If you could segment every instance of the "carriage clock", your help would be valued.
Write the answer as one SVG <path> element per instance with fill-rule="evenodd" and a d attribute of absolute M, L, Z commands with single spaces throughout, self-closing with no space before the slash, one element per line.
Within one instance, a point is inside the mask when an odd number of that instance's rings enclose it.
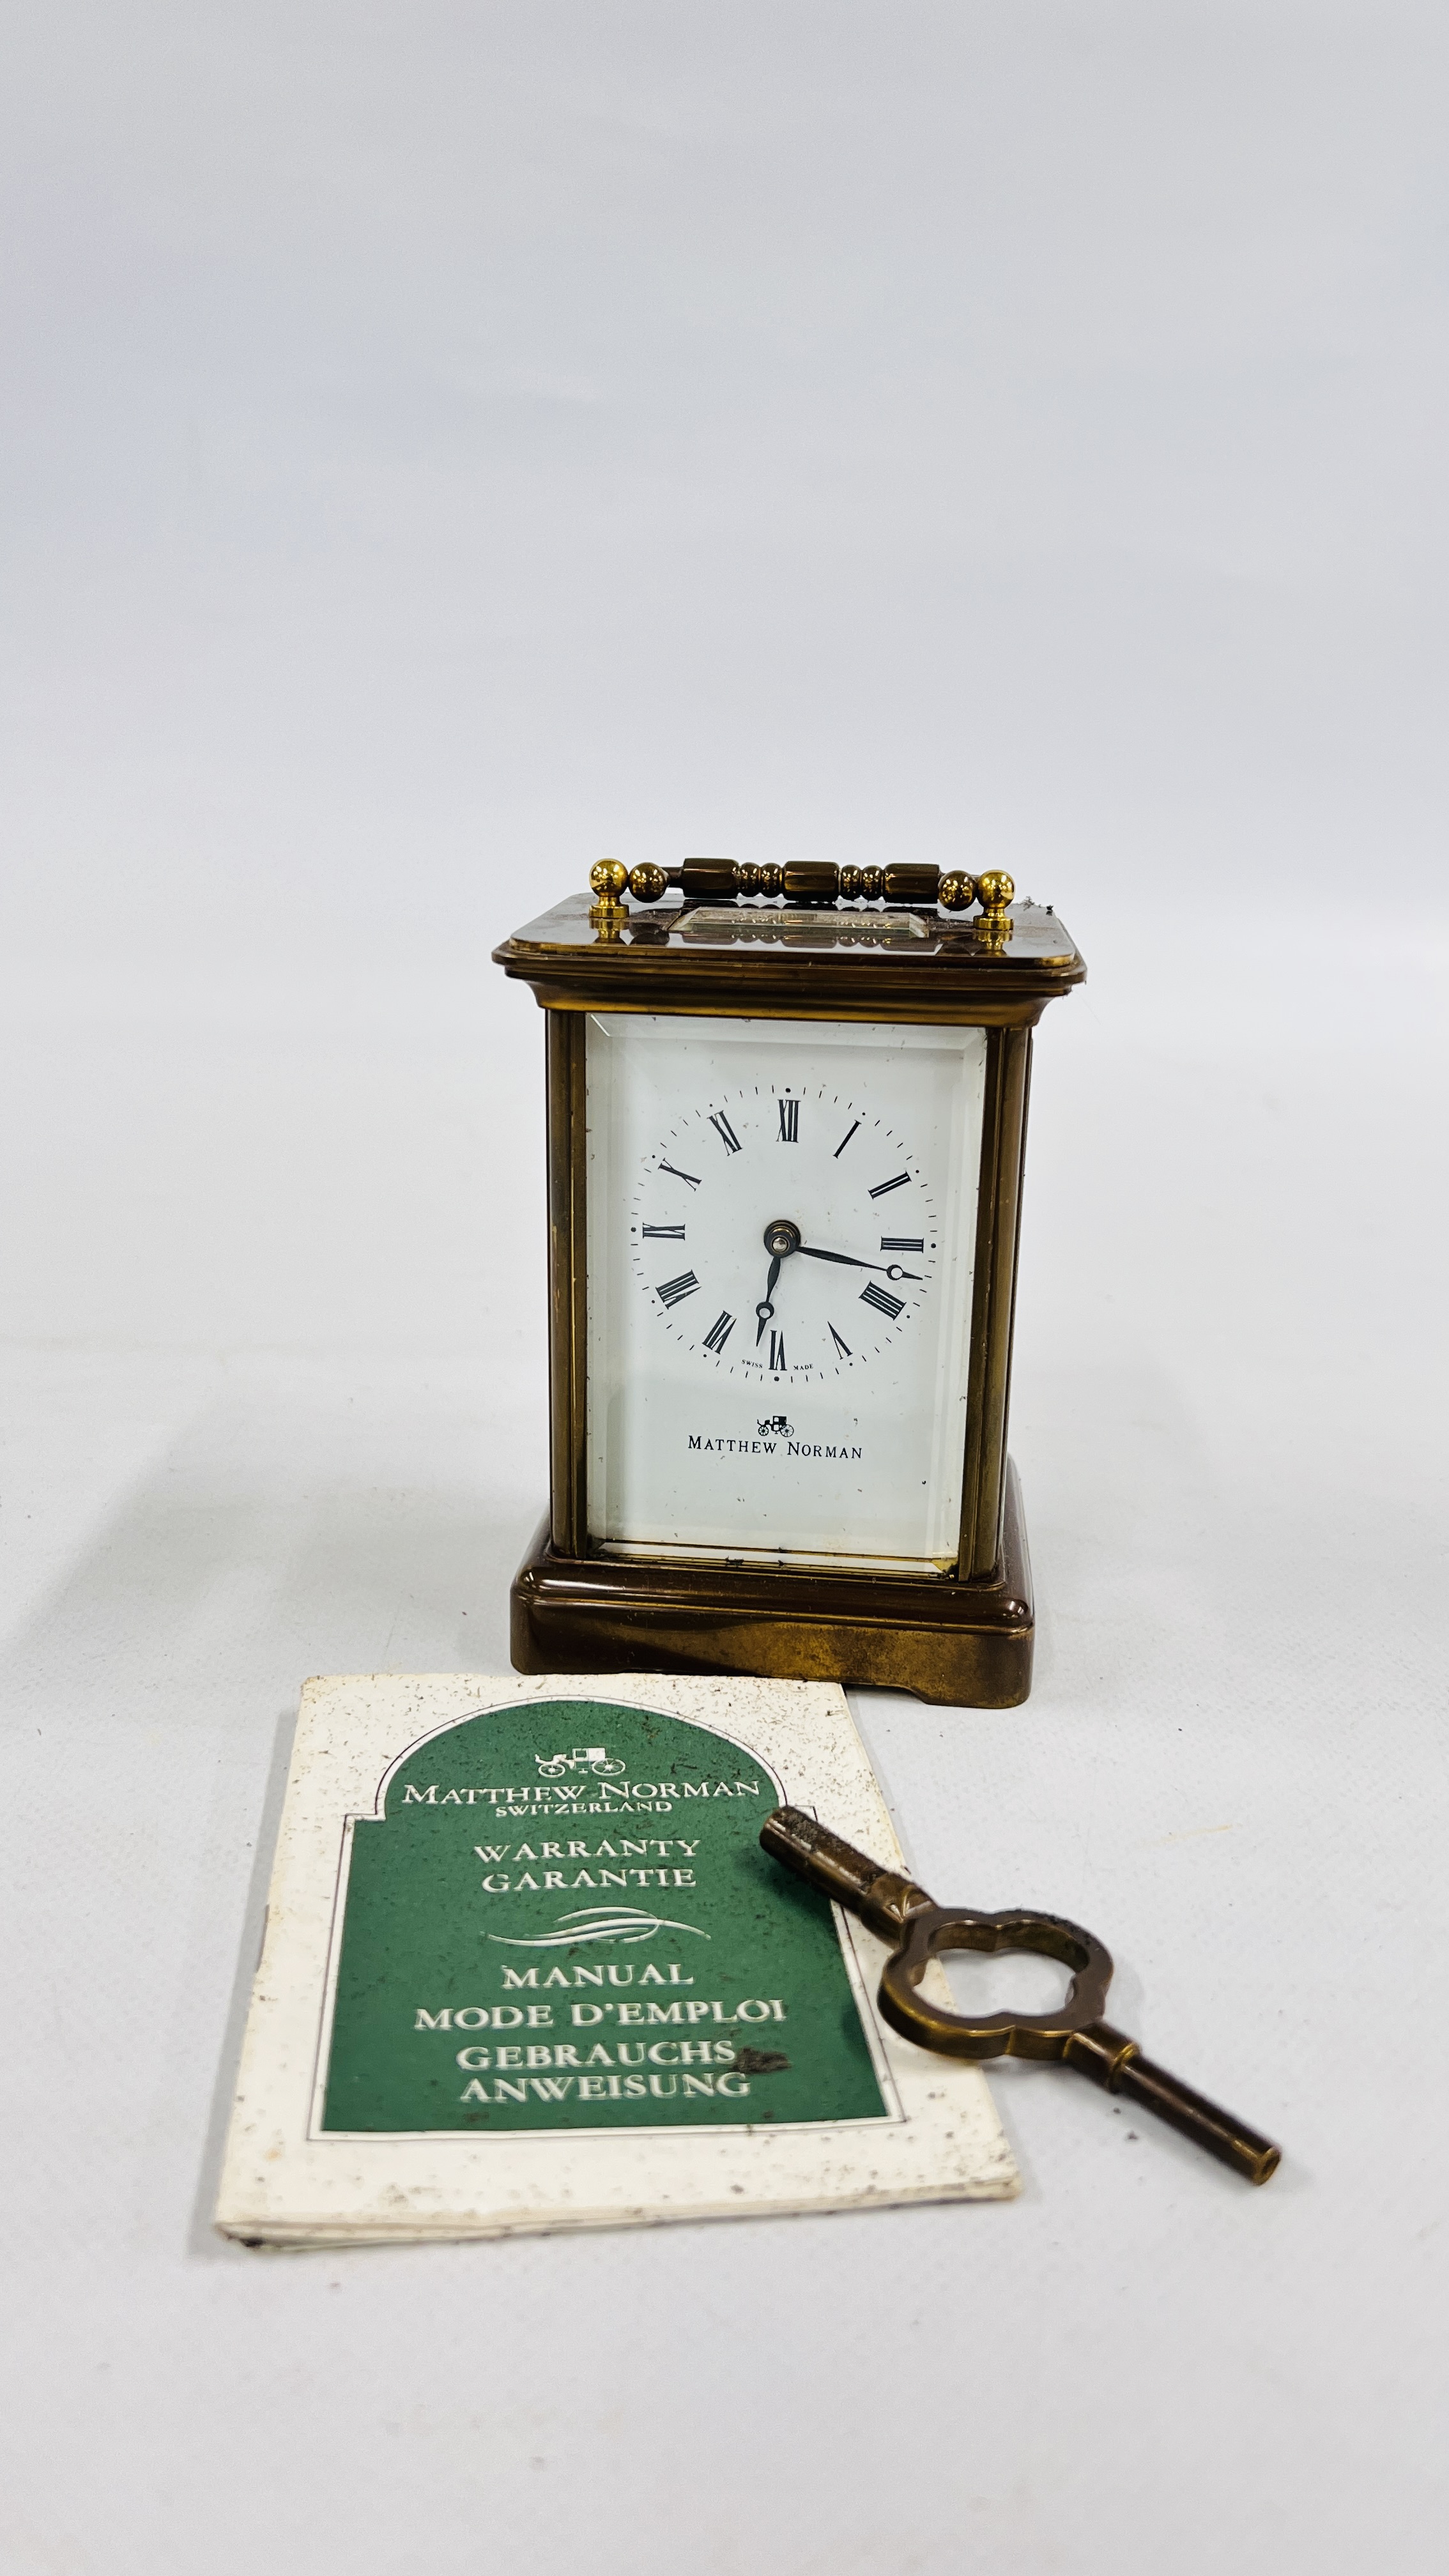
<path fill-rule="evenodd" d="M 922 867 L 753 866 L 696 857 L 676 869 L 600 862 L 590 887 L 516 933 L 494 953 L 507 974 L 532 985 L 547 1031 L 551 1510 L 512 1586 L 512 1654 L 521 1671 L 737 1671 L 902 1689 L 943 1704 L 1013 1706 L 1030 1690 L 1034 1612 L 1020 1496 L 1005 1446 L 1031 1033 L 1047 1001 L 1082 980 L 1085 964 L 1051 910 L 1013 902 L 1012 880 Z"/>

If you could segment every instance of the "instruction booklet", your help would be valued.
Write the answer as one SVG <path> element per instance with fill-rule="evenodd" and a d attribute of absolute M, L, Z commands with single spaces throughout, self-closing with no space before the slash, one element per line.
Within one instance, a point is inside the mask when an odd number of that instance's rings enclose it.
<path fill-rule="evenodd" d="M 808 1809 L 889 1868 L 904 1865 L 885 1805 L 842 1690 L 832 1685 L 646 1675 L 520 1679 L 446 1675 L 318 1678 L 304 1688 L 215 2223 L 247 2243 L 310 2245 L 472 2236 L 1015 2194 L 1019 2176 L 979 2068 L 919 2051 L 883 2025 L 874 2001 L 885 1949 L 865 1928 L 760 1850 L 759 1826 L 781 1802 Z"/>

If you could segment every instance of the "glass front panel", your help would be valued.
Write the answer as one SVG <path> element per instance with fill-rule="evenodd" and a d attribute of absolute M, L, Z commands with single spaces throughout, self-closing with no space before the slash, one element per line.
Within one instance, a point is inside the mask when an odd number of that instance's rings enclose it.
<path fill-rule="evenodd" d="M 589 1529 L 607 1551 L 752 1563 L 946 1570 L 957 1560 L 986 1044 L 982 1029 L 619 1015 L 593 1015 L 587 1027 Z"/>

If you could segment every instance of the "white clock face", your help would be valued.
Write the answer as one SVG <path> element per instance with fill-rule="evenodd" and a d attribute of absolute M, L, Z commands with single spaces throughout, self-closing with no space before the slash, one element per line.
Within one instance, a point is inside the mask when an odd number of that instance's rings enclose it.
<path fill-rule="evenodd" d="M 661 1331 L 715 1374 L 784 1387 L 851 1374 L 890 1354 L 899 1336 L 912 1331 L 939 1264 L 939 1217 L 931 1175 L 894 1122 L 874 1108 L 867 1089 L 849 1093 L 802 1078 L 801 1067 L 789 1063 L 770 1081 L 723 1089 L 681 1109 L 644 1160 L 632 1194 L 629 1224 L 632 1265 L 646 1309 Z"/>
<path fill-rule="evenodd" d="M 882 1565 L 932 1571 L 955 1561 L 960 1508 L 985 1043 L 981 1030 L 598 1015 L 588 1029 L 589 1528 L 606 1549 L 774 1563 Z"/>

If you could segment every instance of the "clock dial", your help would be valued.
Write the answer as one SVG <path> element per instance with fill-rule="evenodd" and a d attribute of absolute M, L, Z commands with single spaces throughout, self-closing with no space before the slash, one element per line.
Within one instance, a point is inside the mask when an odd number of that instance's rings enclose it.
<path fill-rule="evenodd" d="M 797 1079 L 725 1088 L 682 1108 L 641 1159 L 629 1198 L 630 1265 L 646 1314 L 704 1369 L 746 1382 L 838 1380 L 886 1359 L 898 1338 L 913 1331 L 937 1284 L 940 1246 L 936 1185 L 919 1148 L 890 1115 L 830 1084 Z M 879 1203 L 887 1201 L 899 1231 L 883 1232 Z M 686 1246 L 689 1267 L 678 1267 L 677 1245 Z"/>
<path fill-rule="evenodd" d="M 980 1029 L 601 1014 L 590 1018 L 587 1045 L 587 1498 L 592 1543 L 612 1552 L 705 1554 L 732 1564 L 891 1564 L 931 1574 L 954 1562 L 960 1525 L 985 1055 Z"/>

